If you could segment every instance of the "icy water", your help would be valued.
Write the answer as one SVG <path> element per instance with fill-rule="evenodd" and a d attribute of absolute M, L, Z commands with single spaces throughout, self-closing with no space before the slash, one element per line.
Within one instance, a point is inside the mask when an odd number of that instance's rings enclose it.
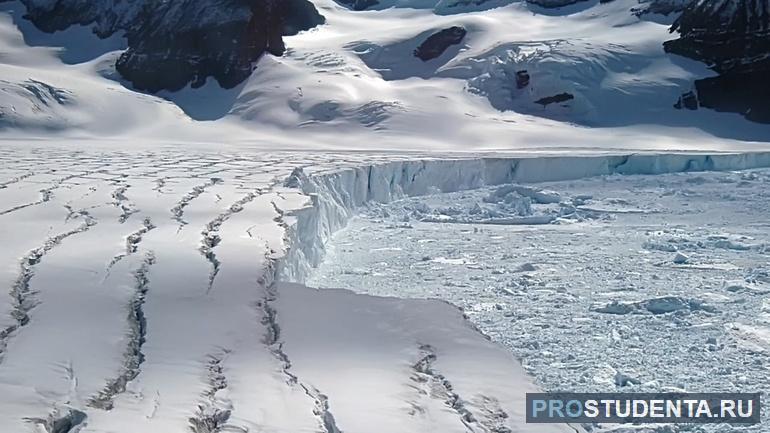
<path fill-rule="evenodd" d="M 770 170 L 740 172 L 675 174 L 654 176 L 607 176 L 576 181 L 504 187 L 408 199 L 370 207 L 335 236 L 326 259 L 308 283 L 312 286 L 353 288 L 374 295 L 442 299 L 459 306 L 482 331 L 509 349 L 546 390 L 603 391 L 725 391 L 762 392 L 766 402 L 770 381 Z M 655 431 L 770 432 L 770 423 L 751 427 L 711 426 L 668 426 Z"/>

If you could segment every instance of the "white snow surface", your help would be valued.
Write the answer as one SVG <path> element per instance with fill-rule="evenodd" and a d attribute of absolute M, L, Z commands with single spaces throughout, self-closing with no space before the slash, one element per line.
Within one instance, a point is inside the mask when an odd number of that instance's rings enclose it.
<path fill-rule="evenodd" d="M 0 432 L 184 432 L 267 431 L 378 432 L 471 431 L 572 432 L 570 426 L 543 426 L 523 424 L 524 393 L 538 389 L 512 355 L 480 334 L 456 307 L 443 302 L 388 299 L 273 282 L 279 269 L 305 269 L 309 263 L 289 264 L 302 258 L 297 243 L 309 216 L 320 217 L 320 207 L 308 207 L 315 198 L 296 188 L 296 179 L 322 181 L 376 160 L 401 170 L 393 156 L 273 153 L 113 152 L 36 148 L 25 151 L 13 146 L 1 148 L 0 232 L 3 286 L 9 291 L 0 301 Z M 481 167 L 476 159 L 455 160 L 471 172 Z M 413 180 L 429 187 L 428 178 L 416 176 Z M 311 178 L 294 169 L 304 165 Z M 387 193 L 394 197 L 404 192 L 395 188 Z"/>
<path fill-rule="evenodd" d="M 525 391 L 538 389 L 511 354 L 479 333 L 457 308 L 443 302 L 388 299 L 274 283 L 276 277 L 300 283 L 323 258 L 329 235 L 344 226 L 360 205 L 441 191 L 450 192 L 491 185 L 572 179 L 601 174 L 662 173 L 708 169 L 721 170 L 770 166 L 770 154 L 659 154 L 575 157 L 422 158 L 369 153 L 205 152 L 170 149 L 127 152 L 10 145 L 0 148 L 0 232 L 3 286 L 9 291 L 0 301 L 0 432 L 36 432 L 317 431 L 533 431 L 575 431 L 567 426 L 524 425 L 522 412 Z M 514 189 L 552 208 L 558 194 L 528 186 Z M 764 329 L 748 323 L 739 332 L 754 345 L 766 345 Z"/>
<path fill-rule="evenodd" d="M 518 189 L 488 195 L 491 201 L 466 213 L 437 213 L 436 218 L 499 224 L 549 223 L 564 217 L 561 190 L 528 184 L 614 174 L 655 174 L 703 170 L 737 170 L 770 166 L 769 126 L 750 123 L 735 114 L 673 110 L 670 106 L 692 80 L 712 74 L 703 65 L 663 53 L 661 43 L 669 37 L 665 18 L 634 16 L 637 0 L 590 1 L 559 10 L 546 10 L 517 1 L 492 1 L 458 10 L 445 1 L 393 2 L 379 11 L 353 12 L 329 0 L 314 1 L 328 23 L 288 39 L 284 57 L 263 57 L 251 79 L 228 91 L 211 81 L 201 88 L 152 95 L 136 92 L 116 74 L 113 64 L 126 43 L 120 35 L 98 41 L 86 26 L 46 35 L 26 22 L 19 2 L 0 2 L 0 288 L 8 293 L 0 298 L 0 432 L 330 432 L 573 432 L 572 427 L 524 425 L 521 411 L 525 391 L 540 389 L 510 351 L 482 336 L 457 308 L 441 301 L 386 299 L 339 290 L 315 290 L 300 285 L 323 260 L 328 241 L 364 204 L 414 196 L 515 183 Z M 424 64 L 409 56 L 423 36 L 452 25 L 464 25 L 469 36 L 438 59 Z M 758 351 L 769 348 L 763 323 L 736 323 L 731 335 Z M 650 210 L 606 201 L 582 203 L 584 213 L 607 214 Z M 510 88 L 509 74 L 526 67 L 537 85 L 521 91 Z M 532 101 L 567 90 L 577 96 L 571 104 L 542 107 Z M 724 290 L 754 296 L 755 284 L 735 276 Z M 455 256 L 430 257 L 434 265 L 462 266 Z M 677 266 L 700 267 L 698 254 L 682 250 L 689 258 Z M 754 244 L 727 236 L 724 245 Z M 758 314 L 766 319 L 770 312 L 764 300 Z M 645 299 L 621 299 L 636 308 Z M 496 151 L 479 155 L 453 151 Z"/>
<path fill-rule="evenodd" d="M 690 90 L 694 79 L 714 75 L 702 64 L 664 53 L 661 43 L 676 36 L 667 32 L 670 18 L 648 14 L 639 17 L 633 12 L 641 6 L 637 0 L 587 1 L 563 8 L 547 9 L 522 1 L 455 2 L 419 1 L 391 1 L 372 11 L 351 11 L 330 0 L 313 0 L 328 22 L 316 28 L 285 39 L 289 50 L 283 57 L 264 56 L 248 81 L 224 91 L 211 79 L 204 87 L 150 95 L 134 91 L 115 73 L 114 62 L 126 44 L 120 34 L 100 41 L 84 26 L 50 34 L 42 33 L 23 18 L 24 8 L 15 0 L 0 4 L 0 136 L 10 139 L 65 139 L 69 145 L 85 141 L 112 146 L 183 144 L 208 148 L 213 144 L 266 149 L 471 150 L 614 150 L 745 150 L 767 148 L 770 127 L 745 121 L 740 115 L 702 110 L 674 110 L 673 105 L 682 93 Z M 463 41 L 432 61 L 422 62 L 411 53 L 430 33 L 459 24 L 469 32 Z M 534 101 L 568 91 L 575 99 L 542 107 Z M 521 90 L 515 87 L 515 72 L 525 68 L 531 76 L 531 84 Z"/>

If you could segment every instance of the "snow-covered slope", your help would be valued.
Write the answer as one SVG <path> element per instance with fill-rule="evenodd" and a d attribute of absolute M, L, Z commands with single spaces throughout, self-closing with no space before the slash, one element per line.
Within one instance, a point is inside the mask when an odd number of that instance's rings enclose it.
<path fill-rule="evenodd" d="M 233 88 L 222 89 L 211 70 L 195 73 L 195 86 L 151 95 L 138 92 L 114 67 L 153 48 L 135 41 L 130 31 L 118 31 L 104 41 L 91 34 L 90 26 L 74 26 L 48 35 L 23 18 L 29 12 L 19 1 L 0 4 L 0 45 L 4 54 L 0 62 L 0 102 L 2 133 L 7 137 L 49 136 L 46 127 L 59 129 L 58 137 L 133 137 L 141 140 L 208 143 L 225 141 L 298 148 L 314 147 L 401 149 L 497 149 L 559 147 L 658 149 L 736 149 L 753 146 L 734 141 L 768 141 L 768 126 L 747 121 L 738 114 L 720 113 L 708 109 L 690 110 L 673 108 L 682 95 L 693 90 L 693 81 L 715 76 L 703 63 L 664 52 L 663 43 L 676 37 L 668 32 L 675 16 L 652 13 L 680 10 L 680 2 L 623 0 L 609 2 L 583 1 L 560 8 L 548 8 L 526 1 L 404 1 L 379 4 L 371 10 L 356 11 L 331 0 L 312 1 L 325 23 L 293 36 L 283 37 L 287 49 L 282 56 L 261 56 L 253 73 L 244 82 L 221 80 Z M 455 37 L 443 42 L 427 41 L 432 36 L 455 27 Z M 160 80 L 163 63 L 151 62 L 144 71 Z M 427 61 L 414 54 L 425 43 L 434 52 Z M 30 87 L 30 79 L 40 83 L 45 102 Z M 66 98 L 50 97 L 47 85 Z M 98 20 L 93 25 L 101 32 L 106 24 Z"/>
<path fill-rule="evenodd" d="M 249 2 L 240 0 L 188 0 L 171 2 L 103 0 L 97 1 L 67 0 L 21 0 L 27 11 L 25 17 L 43 31 L 50 32 L 65 30 L 74 25 L 93 27 L 93 32 L 102 39 L 121 31 L 128 42 L 128 49 L 120 55 L 115 64 L 117 70 L 137 88 L 154 92 L 164 89 L 177 90 L 190 83 L 194 87 L 201 86 L 210 75 L 225 87 L 232 87 L 250 75 L 253 63 L 266 51 L 280 56 L 285 49 L 282 39 L 283 34 L 294 34 L 323 22 L 323 18 L 315 10 L 312 5 L 304 0 L 273 1 L 261 0 Z"/>

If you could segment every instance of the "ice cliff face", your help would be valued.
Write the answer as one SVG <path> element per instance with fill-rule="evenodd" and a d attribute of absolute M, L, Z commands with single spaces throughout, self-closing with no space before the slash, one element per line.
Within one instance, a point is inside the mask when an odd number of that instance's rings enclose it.
<path fill-rule="evenodd" d="M 696 171 L 726 171 L 770 166 L 770 153 L 757 152 L 742 154 L 638 154 L 585 157 L 576 156 L 503 158 L 399 160 L 366 166 L 343 169 L 318 174 L 298 168 L 285 180 L 284 187 L 299 190 L 310 198 L 310 204 L 299 210 L 281 211 L 281 216 L 292 221 L 285 226 L 288 251 L 272 271 L 277 280 L 304 282 L 315 267 L 320 264 L 325 253 L 325 247 L 335 232 L 343 228 L 360 207 L 372 202 L 385 203 L 405 197 L 421 196 L 439 192 L 454 192 L 495 185 L 571 180 L 594 176 L 614 174 L 657 174 Z"/>
<path fill-rule="evenodd" d="M 770 123 L 770 88 L 765 80 L 770 73 L 770 0 L 695 0 L 688 5 L 673 25 L 671 30 L 680 32 L 680 38 L 665 43 L 665 50 L 704 62 L 721 75 L 696 81 L 695 85 L 700 105 L 720 111 L 738 112 L 745 115 L 749 120 Z"/>
<path fill-rule="evenodd" d="M 302 0 L 187 0 L 162 2 L 145 0 L 134 1 L 110 0 L 89 1 L 85 0 L 22 0 L 27 8 L 27 18 L 43 31 L 52 32 L 65 29 L 74 25 L 92 26 L 95 33 L 102 38 L 121 32 L 125 33 L 129 48 L 119 58 L 116 65 L 118 71 L 138 89 L 154 92 L 164 89 L 177 90 L 191 83 L 193 87 L 201 86 L 208 77 L 213 77 L 225 88 L 233 87 L 249 76 L 256 60 L 265 52 L 280 55 L 286 50 L 281 37 L 322 24 L 324 19 L 310 2 Z"/>

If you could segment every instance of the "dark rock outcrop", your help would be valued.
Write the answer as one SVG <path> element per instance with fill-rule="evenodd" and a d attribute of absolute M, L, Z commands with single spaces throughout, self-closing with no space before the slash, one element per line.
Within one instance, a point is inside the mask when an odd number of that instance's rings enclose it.
<path fill-rule="evenodd" d="M 186 0 L 170 1 L 138 0 L 131 2 L 123 0 L 22 0 L 27 8 L 27 18 L 43 31 L 52 32 L 65 29 L 73 25 L 92 26 L 94 33 L 103 38 L 122 31 L 128 41 L 128 48 L 119 58 L 116 65 L 117 71 L 138 89 L 153 92 L 161 90 L 178 90 L 189 84 L 200 87 L 209 76 L 214 78 L 225 88 L 233 87 L 249 76 L 257 59 L 265 53 L 280 55 L 285 49 L 282 37 L 322 24 L 325 20 L 308 0 Z"/>
<path fill-rule="evenodd" d="M 674 105 L 675 109 L 680 109 L 697 110 L 699 104 L 697 96 L 694 91 L 689 91 L 684 93 Z"/>
<path fill-rule="evenodd" d="M 770 124 L 770 64 L 766 61 L 762 65 L 757 64 L 745 69 L 737 69 L 726 72 L 718 76 L 695 81 L 699 101 L 701 106 L 719 111 L 741 113 L 749 120 L 760 123 Z"/>
<path fill-rule="evenodd" d="M 428 61 L 436 58 L 442 55 L 450 46 L 459 44 L 464 38 L 467 32 L 463 27 L 458 26 L 454 26 L 438 31 L 430 36 L 414 50 L 414 56 L 419 58 L 423 61 Z"/>
<path fill-rule="evenodd" d="M 530 81 L 530 75 L 527 70 L 520 70 L 516 72 L 516 81 L 517 89 L 522 89 L 529 85 Z"/>
<path fill-rule="evenodd" d="M 696 81 L 695 85 L 700 105 L 715 110 L 741 113 L 750 120 L 770 123 L 770 86 L 767 81 L 770 76 L 770 0 L 695 0 L 686 7 L 670 30 L 680 32 L 680 39 L 665 42 L 664 47 L 667 52 L 674 53 L 707 63 L 719 76 Z"/>
<path fill-rule="evenodd" d="M 693 2 L 686 8 L 672 26 L 671 31 L 678 31 L 681 35 L 679 39 L 666 42 L 664 47 L 669 51 L 709 63 L 719 70 L 728 70 L 757 57 L 767 57 L 770 52 L 770 0 L 715 0 L 707 1 L 699 0 Z"/>
<path fill-rule="evenodd" d="M 542 98 L 535 101 L 534 102 L 541 105 L 546 106 L 553 103 L 559 103 L 574 99 L 574 96 L 569 93 L 566 92 L 547 97 Z"/>

